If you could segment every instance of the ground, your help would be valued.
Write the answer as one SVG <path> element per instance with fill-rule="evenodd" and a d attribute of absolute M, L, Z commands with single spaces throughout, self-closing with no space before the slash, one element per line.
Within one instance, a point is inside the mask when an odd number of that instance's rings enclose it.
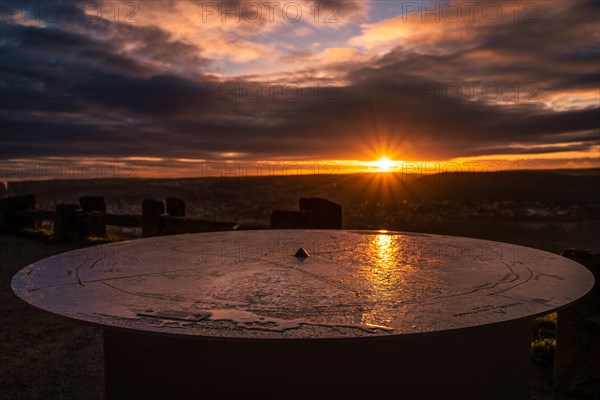
<path fill-rule="evenodd" d="M 2 358 L 0 365 L 0 398 L 7 400 L 41 399 L 50 400 L 94 400 L 103 398 L 102 339 L 100 328 L 88 326 L 58 317 L 26 305 L 13 294 L 10 285 L 11 278 L 19 269 L 33 262 L 48 256 L 73 249 L 75 245 L 60 245 L 43 242 L 38 239 L 21 238 L 2 235 L 0 241 L 0 342 Z"/>

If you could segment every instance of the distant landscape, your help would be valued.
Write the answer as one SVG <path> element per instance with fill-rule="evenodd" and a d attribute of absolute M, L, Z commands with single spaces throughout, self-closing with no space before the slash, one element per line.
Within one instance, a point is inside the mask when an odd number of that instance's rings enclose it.
<path fill-rule="evenodd" d="M 494 173 L 452 173 L 429 175 L 380 174 L 376 173 L 338 175 L 201 178 L 173 179 L 112 179 L 10 182 L 5 189 L 0 186 L 0 196 L 12 196 L 32 193 L 36 195 L 38 208 L 52 210 L 58 203 L 77 203 L 79 196 L 94 195 L 105 196 L 108 213 L 140 214 L 142 200 L 148 198 L 164 199 L 170 196 L 179 197 L 187 202 L 187 215 L 209 220 L 268 225 L 271 211 L 275 209 L 297 210 L 299 197 L 323 197 L 343 205 L 344 229 L 380 229 L 447 234 L 511 242 L 555 252 L 571 247 L 599 250 L 600 202 L 599 169 L 582 170 L 510 171 Z M 113 233 L 136 236 L 139 232 L 114 227 Z"/>

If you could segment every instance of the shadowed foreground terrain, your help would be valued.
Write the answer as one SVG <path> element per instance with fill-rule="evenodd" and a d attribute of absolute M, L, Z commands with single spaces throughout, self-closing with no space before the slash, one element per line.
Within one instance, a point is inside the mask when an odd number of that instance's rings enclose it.
<path fill-rule="evenodd" d="M 39 240 L 1 235 L 0 243 L 0 340 L 2 359 L 0 366 L 0 398 L 4 400 L 20 399 L 93 400 L 103 399 L 102 341 L 101 329 L 70 321 L 33 308 L 25 304 L 14 295 L 10 287 L 12 276 L 23 267 L 40 259 L 75 248 L 75 245 L 62 245 L 45 243 Z"/>

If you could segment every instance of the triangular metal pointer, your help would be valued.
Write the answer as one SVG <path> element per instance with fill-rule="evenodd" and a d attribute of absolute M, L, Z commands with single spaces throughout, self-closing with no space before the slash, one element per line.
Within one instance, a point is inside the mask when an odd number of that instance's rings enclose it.
<path fill-rule="evenodd" d="M 296 251 L 295 257 L 298 258 L 305 258 L 310 257 L 310 254 L 302 247 L 301 246 L 297 252 Z"/>

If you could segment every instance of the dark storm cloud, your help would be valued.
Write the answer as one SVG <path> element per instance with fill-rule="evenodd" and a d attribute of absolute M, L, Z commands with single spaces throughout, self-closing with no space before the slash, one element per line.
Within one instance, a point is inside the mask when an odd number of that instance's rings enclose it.
<path fill-rule="evenodd" d="M 59 29 L 17 25 L 2 23 L 0 27 L 4 39 L 2 45 L 2 80 L 9 83 L 26 82 L 64 82 L 69 80 L 79 82 L 95 78 L 90 74 L 99 74 L 103 76 L 111 73 L 121 75 L 148 75 L 152 70 L 132 59 L 118 54 L 109 47 L 103 46 L 97 41 L 82 35 Z"/>
<path fill-rule="evenodd" d="M 546 107 L 542 101 L 515 100 L 511 89 L 516 82 L 523 86 L 531 84 L 540 98 L 544 93 L 597 88 L 600 77 L 597 68 L 599 54 L 593 37 L 584 36 L 597 6 L 583 2 L 542 24 L 485 25 L 468 45 L 449 42 L 444 53 L 423 53 L 401 46 L 367 64 L 352 62 L 334 68 L 347 70 L 348 85 L 325 84 L 300 88 L 292 85 L 263 84 L 258 93 L 256 84 L 241 80 L 221 81 L 201 73 L 178 73 L 175 67 L 192 64 L 201 67 L 211 62 L 199 56 L 199 48 L 176 40 L 158 27 L 126 25 L 105 20 L 62 26 L 26 26 L 12 22 L 2 23 L 0 87 L 2 97 L 0 158 L 91 156 L 130 156 L 216 159 L 234 151 L 256 160 L 284 157 L 314 159 L 354 158 L 360 149 L 377 141 L 402 150 L 409 160 L 501 154 L 528 154 L 587 150 L 598 143 L 599 107 L 561 111 Z M 470 99 L 466 83 L 502 88 L 506 96 L 499 100 L 477 95 Z M 468 57 L 480 50 L 493 51 L 500 60 L 481 64 Z M 349 16 L 362 10 L 357 2 L 338 3 Z M 458 97 L 452 90 L 458 86 L 462 92 Z M 125 51 L 127 42 L 136 44 Z"/>
<path fill-rule="evenodd" d="M 32 71 L 31 78 L 50 78 L 49 74 L 56 74 L 53 78 L 61 80 L 70 79 L 80 80 L 94 70 L 103 74 L 112 73 L 127 76 L 151 76 L 161 67 L 168 65 L 205 65 L 210 61 L 198 56 L 199 48 L 174 39 L 166 32 L 157 27 L 149 27 L 86 15 L 83 9 L 74 6 L 75 3 L 58 1 L 38 2 L 9 2 L 9 11 L 0 9 L 2 39 L 2 72 L 4 80 L 11 80 L 11 67 L 44 68 L 43 71 Z M 59 10 L 52 14 L 42 12 L 44 4 L 55 6 L 52 10 Z M 30 64 L 18 64 L 16 60 L 22 61 Z M 89 5 L 95 3 L 90 1 L 83 4 Z"/>

